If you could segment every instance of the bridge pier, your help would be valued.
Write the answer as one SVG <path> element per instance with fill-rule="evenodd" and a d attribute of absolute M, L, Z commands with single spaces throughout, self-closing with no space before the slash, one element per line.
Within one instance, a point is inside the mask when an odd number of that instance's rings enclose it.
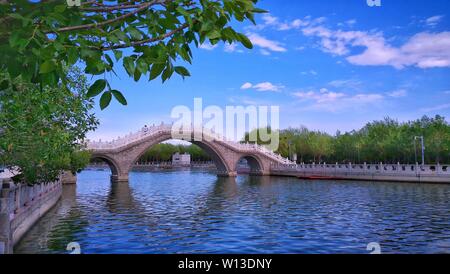
<path fill-rule="evenodd" d="M 270 172 L 260 171 L 252 171 L 248 174 L 251 176 L 269 176 L 270 174 Z"/>
<path fill-rule="evenodd" d="M 111 182 L 116 183 L 127 183 L 129 181 L 129 177 L 128 174 L 112 174 L 110 178 L 111 180 Z"/>
<path fill-rule="evenodd" d="M 237 172 L 235 171 L 218 171 L 217 174 L 218 177 L 237 177 Z"/>
<path fill-rule="evenodd" d="M 72 173 L 71 171 L 64 171 L 60 176 L 60 180 L 62 183 L 63 184 L 76 184 L 77 182 L 77 175 Z"/>

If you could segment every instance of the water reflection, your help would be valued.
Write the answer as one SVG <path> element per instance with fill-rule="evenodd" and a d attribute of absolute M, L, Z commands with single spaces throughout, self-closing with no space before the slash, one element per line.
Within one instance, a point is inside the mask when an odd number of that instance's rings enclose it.
<path fill-rule="evenodd" d="M 392 183 L 345 182 L 323 181 L 304 181 L 294 178 L 284 178 L 240 176 L 236 178 L 218 178 L 212 173 L 182 171 L 178 172 L 132 173 L 129 184 L 110 184 L 107 172 L 99 171 L 86 171 L 79 175 L 78 186 L 66 186 L 60 203 L 33 228 L 15 248 L 16 253 L 63 253 L 68 242 L 79 241 L 83 253 L 232 253 L 236 252 L 253 253 L 366 253 L 366 245 L 370 242 L 379 242 L 383 252 L 418 253 L 450 252 L 450 186 Z"/>
<path fill-rule="evenodd" d="M 110 213 L 118 214 L 124 212 L 129 212 L 136 213 L 139 211 L 137 210 L 138 206 L 133 197 L 132 191 L 128 183 L 114 183 L 110 185 L 110 190 L 108 194 L 108 198 L 106 201 L 106 205 Z"/>

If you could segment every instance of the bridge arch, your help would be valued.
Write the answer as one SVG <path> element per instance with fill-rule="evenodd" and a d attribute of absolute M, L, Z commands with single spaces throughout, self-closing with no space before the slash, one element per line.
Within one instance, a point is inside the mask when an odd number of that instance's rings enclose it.
<path fill-rule="evenodd" d="M 210 156 L 214 163 L 217 169 L 218 175 L 229 175 L 230 170 L 234 170 L 233 167 L 228 164 L 226 160 L 221 153 L 221 152 L 216 149 L 213 144 L 209 142 L 204 140 L 200 141 L 190 140 L 175 139 L 170 135 L 164 135 L 157 139 L 146 142 L 142 145 L 140 145 L 138 149 L 136 149 L 137 152 L 134 157 L 130 162 L 127 168 L 129 172 L 132 168 L 132 167 L 142 156 L 148 150 L 155 145 L 168 140 L 180 140 L 189 142 L 198 146 L 206 152 Z"/>
<path fill-rule="evenodd" d="M 111 180 L 117 181 L 121 173 L 123 173 L 121 169 L 120 164 L 113 158 L 107 155 L 105 155 L 93 153 L 91 156 L 91 160 L 99 159 L 100 160 L 106 163 L 109 167 L 111 171 Z"/>
<path fill-rule="evenodd" d="M 223 157 L 212 145 L 206 142 L 190 141 L 194 144 L 198 146 L 206 152 L 211 158 L 215 164 L 215 165 L 217 169 L 218 175 L 228 175 L 228 174 L 231 169 L 228 165 L 226 161 Z"/>
<path fill-rule="evenodd" d="M 239 158 L 235 164 L 235 170 L 239 169 L 238 168 L 239 162 L 242 160 L 240 159 L 245 159 L 250 169 L 250 174 L 253 175 L 260 175 L 264 174 L 264 166 L 262 160 L 257 156 L 256 155 L 244 154 Z"/>

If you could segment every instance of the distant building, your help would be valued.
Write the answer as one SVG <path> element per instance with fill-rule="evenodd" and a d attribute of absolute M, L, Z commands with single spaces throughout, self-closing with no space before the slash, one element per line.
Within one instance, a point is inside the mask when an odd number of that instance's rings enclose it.
<path fill-rule="evenodd" d="M 184 153 L 186 154 L 181 154 L 177 152 L 172 157 L 172 165 L 175 166 L 190 166 L 191 158 L 190 154 Z"/>

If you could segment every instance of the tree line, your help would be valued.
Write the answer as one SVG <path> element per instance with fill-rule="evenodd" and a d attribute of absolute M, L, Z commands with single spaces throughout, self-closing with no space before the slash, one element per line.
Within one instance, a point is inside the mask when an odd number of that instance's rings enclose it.
<path fill-rule="evenodd" d="M 371 163 L 398 163 L 410 163 L 421 162 L 421 144 L 419 139 L 415 140 L 415 136 L 424 136 L 425 162 L 429 164 L 440 163 L 450 163 L 450 124 L 441 116 L 431 117 L 425 116 L 416 120 L 405 122 L 400 122 L 389 117 L 378 121 L 369 122 L 361 129 L 343 133 L 339 131 L 332 135 L 325 132 L 310 130 L 306 127 L 292 128 L 285 129 L 280 131 L 280 143 L 277 152 L 285 157 L 297 155 L 297 163 L 325 162 L 360 163 L 366 162 Z M 248 132 L 242 141 L 246 143 L 249 138 Z M 265 143 L 257 141 L 261 144 Z"/>
<path fill-rule="evenodd" d="M 196 145 L 192 144 L 188 146 L 184 145 L 175 145 L 168 143 L 161 143 L 153 146 L 142 155 L 138 161 L 141 163 L 150 162 L 171 161 L 173 154 L 178 153 L 182 154 L 187 153 L 191 155 L 191 161 L 210 161 L 211 159 L 207 153 L 202 149 Z"/>

